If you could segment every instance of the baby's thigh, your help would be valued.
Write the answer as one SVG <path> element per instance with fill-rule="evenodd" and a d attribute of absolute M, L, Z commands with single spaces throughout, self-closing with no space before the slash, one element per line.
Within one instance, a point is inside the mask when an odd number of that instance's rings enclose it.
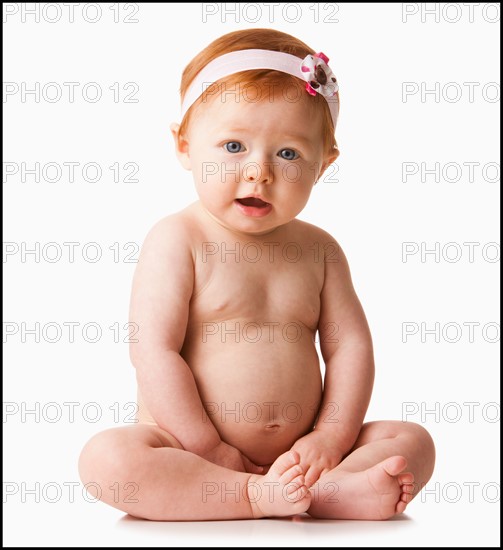
<path fill-rule="evenodd" d="M 147 421 L 143 422 L 139 422 L 133 425 L 116 428 L 113 428 L 109 431 L 119 430 L 123 430 L 123 437 L 141 445 L 152 448 L 169 447 L 180 449 L 184 449 L 180 442 L 171 434 L 159 427 L 156 423 Z M 126 433 L 128 429 L 130 433 Z"/>
<path fill-rule="evenodd" d="M 117 427 L 100 432 L 92 437 L 85 445 L 79 457 L 79 474 L 84 483 L 94 482 L 100 479 L 110 479 L 110 475 L 122 477 L 145 466 L 149 461 L 145 460 L 153 449 L 168 447 L 184 449 L 174 436 L 154 424 L 139 423 L 134 425 Z"/>

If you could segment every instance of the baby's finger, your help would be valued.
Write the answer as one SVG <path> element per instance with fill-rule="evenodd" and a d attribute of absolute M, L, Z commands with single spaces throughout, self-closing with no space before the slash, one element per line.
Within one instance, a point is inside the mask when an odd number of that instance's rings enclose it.
<path fill-rule="evenodd" d="M 244 455 L 242 455 L 242 458 L 243 462 L 246 472 L 251 473 L 259 474 L 263 473 L 264 469 L 262 466 L 259 466 L 255 464 Z"/>
<path fill-rule="evenodd" d="M 313 466 L 310 466 L 305 475 L 305 484 L 309 489 L 319 478 L 321 473 L 321 469 Z"/>

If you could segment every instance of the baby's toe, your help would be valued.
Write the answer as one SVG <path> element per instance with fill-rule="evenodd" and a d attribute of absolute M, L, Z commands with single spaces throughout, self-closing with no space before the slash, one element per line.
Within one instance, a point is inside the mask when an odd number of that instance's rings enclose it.
<path fill-rule="evenodd" d="M 303 486 L 307 486 L 305 484 L 305 479 L 303 475 L 299 475 L 286 485 L 285 487 L 287 494 L 291 494 L 292 493 L 298 489 Z"/>
<path fill-rule="evenodd" d="M 303 470 L 299 464 L 295 464 L 295 465 L 289 468 L 280 476 L 279 481 L 281 484 L 286 485 L 290 483 L 295 479 L 302 475 L 303 478 Z"/>
<path fill-rule="evenodd" d="M 309 491 L 309 489 L 304 485 L 299 486 L 301 487 L 298 486 L 291 492 L 286 497 L 289 502 L 294 503 L 292 502 L 297 502 L 303 499 L 308 495 Z"/>
<path fill-rule="evenodd" d="M 396 477 L 401 485 L 412 485 L 414 481 L 414 475 L 410 472 L 407 472 L 400 474 Z"/>
<path fill-rule="evenodd" d="M 404 512 L 408 504 L 400 500 L 397 504 L 395 511 L 397 515 Z"/>
<path fill-rule="evenodd" d="M 413 494 L 414 490 L 414 485 L 412 484 L 402 484 L 401 489 L 402 492 L 408 494 Z"/>
<path fill-rule="evenodd" d="M 412 501 L 413 495 L 411 494 L 406 493 L 402 493 L 400 499 L 402 502 L 409 503 Z"/>
<path fill-rule="evenodd" d="M 384 469 L 388 474 L 392 476 L 396 476 L 405 469 L 407 464 L 407 460 L 402 456 L 394 456 L 387 459 L 380 463 Z"/>

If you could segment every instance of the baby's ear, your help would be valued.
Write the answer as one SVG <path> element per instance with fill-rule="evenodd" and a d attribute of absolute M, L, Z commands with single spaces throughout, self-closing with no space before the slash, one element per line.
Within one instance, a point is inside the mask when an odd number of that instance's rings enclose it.
<path fill-rule="evenodd" d="M 333 152 L 331 153 L 329 157 L 325 159 L 321 167 L 317 182 L 320 178 L 321 178 L 326 169 L 337 159 L 340 153 L 338 148 L 334 148 Z"/>
<path fill-rule="evenodd" d="M 328 158 L 325 159 L 323 166 L 323 171 L 334 162 L 338 158 L 340 153 L 338 148 L 336 147 L 335 146 Z"/>
<path fill-rule="evenodd" d="M 187 170 L 191 170 L 190 160 L 188 152 L 189 150 L 188 142 L 186 138 L 180 134 L 180 124 L 176 123 L 171 123 L 170 128 L 171 132 L 174 139 L 176 154 L 182 166 Z"/>

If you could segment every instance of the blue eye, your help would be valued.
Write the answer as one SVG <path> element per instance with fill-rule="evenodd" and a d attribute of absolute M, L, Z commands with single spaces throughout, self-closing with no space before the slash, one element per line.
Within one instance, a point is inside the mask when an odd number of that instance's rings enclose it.
<path fill-rule="evenodd" d="M 239 142 L 235 141 L 231 141 L 224 144 L 224 147 L 228 152 L 233 153 L 237 153 L 242 151 L 242 144 Z"/>
<path fill-rule="evenodd" d="M 299 156 L 297 152 L 292 149 L 282 149 L 279 153 L 279 155 L 282 159 L 290 161 L 295 160 L 300 157 Z"/>

